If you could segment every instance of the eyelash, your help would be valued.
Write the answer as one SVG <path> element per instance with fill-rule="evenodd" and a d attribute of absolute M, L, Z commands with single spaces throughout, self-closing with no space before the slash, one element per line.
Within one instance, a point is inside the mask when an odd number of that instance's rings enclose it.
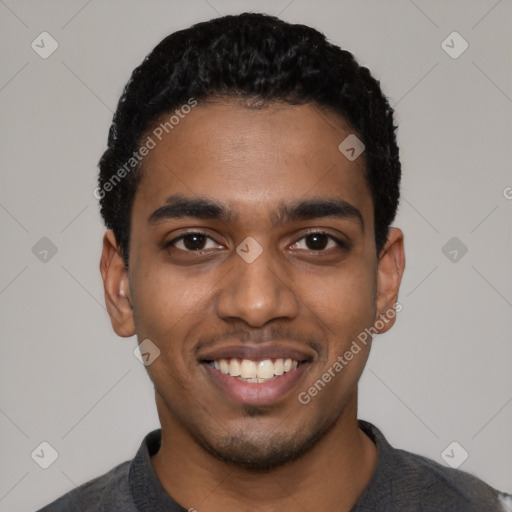
<path fill-rule="evenodd" d="M 350 247 L 348 243 L 342 240 L 327 232 L 323 231 L 310 231 L 305 234 L 294 243 L 295 244 L 304 239 L 308 236 L 315 235 L 325 235 L 329 241 L 335 241 L 338 250 L 348 250 Z M 308 251 L 315 252 L 325 252 L 329 249 L 322 249 L 316 251 L 312 249 Z"/>
<path fill-rule="evenodd" d="M 189 236 L 200 235 L 198 236 L 203 236 L 209 239 L 214 241 L 212 237 L 206 233 L 201 231 L 192 231 L 183 234 L 166 243 L 164 247 L 167 248 L 172 247 L 175 243 L 184 239 Z M 206 250 L 193 250 L 177 249 L 184 252 L 196 253 L 201 254 Z"/>
<path fill-rule="evenodd" d="M 326 235 L 328 239 L 334 241 L 338 245 L 338 249 L 342 250 L 346 250 L 350 249 L 350 244 L 334 236 L 329 233 L 322 231 L 312 231 L 305 234 L 294 243 L 295 244 L 302 240 L 308 236 L 315 235 Z M 200 231 L 192 231 L 183 234 L 164 244 L 164 248 L 168 249 L 170 247 L 189 236 L 200 235 L 198 236 L 203 236 L 215 242 L 215 240 L 208 234 L 204 232 Z M 186 249 L 176 249 L 180 251 L 199 254 L 202 254 L 209 249 L 190 250 Z M 311 249 L 310 252 L 326 252 L 328 249 L 315 250 Z"/>

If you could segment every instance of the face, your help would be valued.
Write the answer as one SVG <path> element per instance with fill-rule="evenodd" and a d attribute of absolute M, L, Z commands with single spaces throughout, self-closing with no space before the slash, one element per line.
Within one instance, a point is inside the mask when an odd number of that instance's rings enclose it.
<path fill-rule="evenodd" d="M 349 413 L 354 415 L 357 383 L 367 358 L 370 344 L 360 344 L 360 351 L 337 372 L 336 362 L 351 348 L 353 341 L 396 301 L 401 272 L 395 270 L 402 248 L 399 229 L 391 232 L 395 241 L 379 260 L 375 250 L 373 202 L 364 175 L 363 155 L 351 162 L 337 148 L 351 132 L 341 118 L 310 105 L 294 106 L 273 105 L 256 111 L 230 102 L 199 104 L 148 153 L 133 205 L 128 273 L 124 268 L 111 232 L 106 234 L 102 264 L 108 306 L 116 333 L 126 336 L 136 333 L 140 342 L 149 338 L 161 353 L 147 368 L 155 387 L 162 428 L 178 430 L 214 456 L 248 468 L 273 467 L 300 456 Z M 317 382 L 316 393 L 307 393 Z M 380 332 L 392 326 L 392 319 Z"/>

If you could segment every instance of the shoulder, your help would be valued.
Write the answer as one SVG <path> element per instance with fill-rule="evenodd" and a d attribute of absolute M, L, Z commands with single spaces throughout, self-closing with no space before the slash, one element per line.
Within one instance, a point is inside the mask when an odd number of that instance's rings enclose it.
<path fill-rule="evenodd" d="M 379 510 L 385 511 L 430 512 L 448 511 L 453 512 L 497 512 L 508 510 L 501 504 L 507 495 L 499 492 L 472 474 L 457 469 L 446 467 L 435 461 L 423 456 L 392 447 L 385 438 L 378 428 L 367 422 L 359 421 L 360 428 L 376 443 L 378 450 L 377 466 L 368 486 L 354 510 L 358 512 L 370 510 L 380 503 Z"/>
<path fill-rule="evenodd" d="M 499 504 L 498 491 L 472 474 L 457 469 L 446 467 L 428 458 L 402 450 L 396 450 L 395 459 L 403 473 L 402 483 L 404 487 L 404 495 L 409 496 L 416 496 L 418 500 L 424 504 L 429 503 L 432 510 L 494 512 L 499 511 Z"/>
<path fill-rule="evenodd" d="M 117 511 L 128 512 L 137 511 L 134 507 L 128 482 L 128 475 L 130 464 L 129 460 L 118 465 L 108 472 L 85 483 L 67 493 L 38 511 L 39 512 L 110 512 Z"/>

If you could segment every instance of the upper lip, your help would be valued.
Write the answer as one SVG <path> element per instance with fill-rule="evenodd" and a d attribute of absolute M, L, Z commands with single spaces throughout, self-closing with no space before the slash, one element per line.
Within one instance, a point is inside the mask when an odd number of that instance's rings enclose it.
<path fill-rule="evenodd" d="M 264 343 L 256 345 L 247 343 L 239 344 L 220 345 L 210 349 L 205 350 L 197 357 L 201 361 L 210 361 L 233 358 L 254 360 L 255 361 L 269 359 L 285 359 L 289 358 L 301 362 L 313 360 L 314 356 L 314 352 L 308 348 L 299 348 L 282 343 L 273 343 Z"/>

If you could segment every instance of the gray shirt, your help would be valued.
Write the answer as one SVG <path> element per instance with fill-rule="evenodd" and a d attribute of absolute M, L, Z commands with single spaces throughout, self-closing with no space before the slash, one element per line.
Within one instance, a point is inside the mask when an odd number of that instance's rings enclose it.
<path fill-rule="evenodd" d="M 369 423 L 359 419 L 359 426 L 376 444 L 378 455 L 375 471 L 368 485 L 351 512 L 505 512 L 511 511 L 505 504 L 512 496 L 500 492 L 468 473 L 443 466 L 429 459 L 406 451 L 392 448 L 378 428 Z M 188 512 L 166 493 L 151 465 L 150 458 L 160 448 L 161 428 L 147 434 L 133 460 L 122 463 L 105 474 L 90 481 L 69 492 L 38 512 Z M 195 504 L 187 504 L 192 511 Z M 194 507 L 200 512 L 200 503 Z"/>

